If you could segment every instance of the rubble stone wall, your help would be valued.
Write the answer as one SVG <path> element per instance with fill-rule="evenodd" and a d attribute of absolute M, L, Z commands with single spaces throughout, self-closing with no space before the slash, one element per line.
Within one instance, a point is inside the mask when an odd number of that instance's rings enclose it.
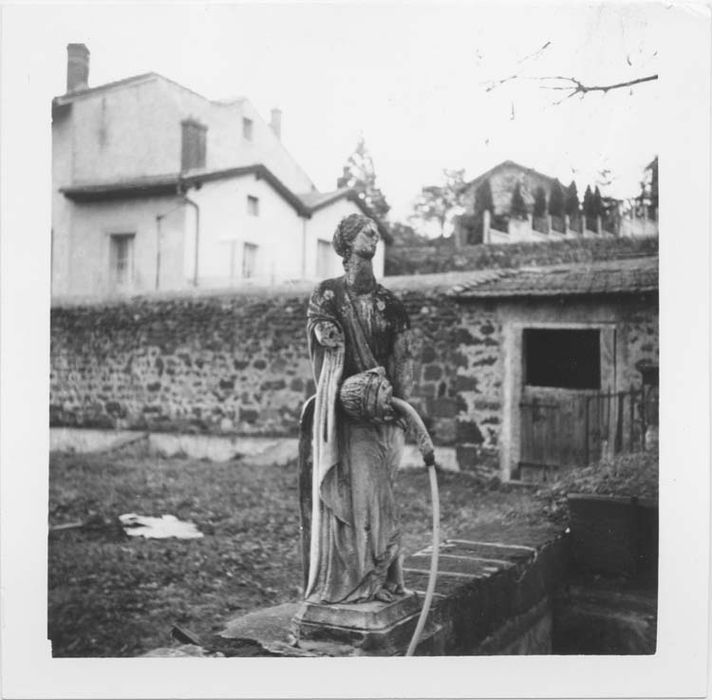
<path fill-rule="evenodd" d="M 50 423 L 54 426 L 130 429 L 200 433 L 275 436 L 296 435 L 301 407 L 315 389 L 307 351 L 305 324 L 308 289 L 265 294 L 242 291 L 225 294 L 136 299 L 104 304 L 66 304 L 52 309 Z M 412 319 L 415 385 L 412 400 L 426 420 L 437 445 L 475 446 L 479 451 L 496 448 L 497 436 L 491 425 L 500 407 L 499 329 L 493 307 L 463 307 L 436 288 L 397 290 Z"/>
<path fill-rule="evenodd" d="M 315 390 L 307 349 L 305 328 L 306 304 L 310 289 L 290 289 L 139 298 L 108 304 L 66 304 L 51 309 L 51 426 L 123 429 L 248 436 L 296 436 L 302 404 Z M 386 282 L 403 301 L 411 318 L 415 384 L 411 400 L 424 419 L 436 445 L 455 447 L 460 468 L 473 468 L 490 473 L 498 472 L 503 416 L 505 364 L 504 329 L 515 320 L 605 321 L 618 327 L 621 391 L 640 385 L 640 364 L 657 363 L 658 345 L 657 299 L 612 299 L 605 302 L 499 302 L 495 300 L 460 302 L 444 293 L 453 285 L 450 277 L 411 277 Z"/>

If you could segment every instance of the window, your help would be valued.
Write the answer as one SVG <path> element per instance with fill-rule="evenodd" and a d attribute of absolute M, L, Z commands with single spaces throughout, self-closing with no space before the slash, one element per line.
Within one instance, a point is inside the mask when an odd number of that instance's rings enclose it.
<path fill-rule="evenodd" d="M 322 240 L 317 240 L 317 261 L 316 270 L 317 278 L 322 279 L 327 278 L 330 273 L 332 257 L 332 251 L 330 242 Z"/>
<path fill-rule="evenodd" d="M 259 216 L 259 199 L 254 196 L 247 196 L 247 210 L 249 215 L 254 216 Z"/>
<path fill-rule="evenodd" d="M 126 289 L 131 287 L 133 280 L 134 248 L 134 243 L 135 235 L 132 233 L 128 234 L 115 234 L 110 236 L 110 266 L 111 280 L 115 288 Z"/>
<path fill-rule="evenodd" d="M 186 171 L 192 169 L 205 167 L 206 163 L 206 137 L 207 127 L 192 119 L 182 121 L 181 171 Z"/>
<path fill-rule="evenodd" d="M 243 278 L 250 278 L 255 277 L 258 245 L 249 243 L 245 243 L 243 250 L 242 273 Z"/>
<path fill-rule="evenodd" d="M 530 386 L 549 387 L 572 389 L 601 389 L 601 364 L 600 331 L 596 329 L 524 329 L 523 340 L 525 383 Z"/>
<path fill-rule="evenodd" d="M 243 118 L 242 122 L 243 128 L 243 137 L 247 140 L 252 140 L 253 136 L 253 121 L 248 118 Z"/>
<path fill-rule="evenodd" d="M 234 240 L 228 242 L 229 248 L 229 273 L 231 279 L 235 279 L 238 275 L 238 270 L 237 263 L 239 251 L 239 242 Z"/>

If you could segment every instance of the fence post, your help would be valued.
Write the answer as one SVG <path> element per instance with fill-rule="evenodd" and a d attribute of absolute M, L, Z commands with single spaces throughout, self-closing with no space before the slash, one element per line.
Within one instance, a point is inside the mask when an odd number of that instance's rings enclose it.
<path fill-rule="evenodd" d="M 489 210 L 485 210 L 483 216 L 483 237 L 484 243 L 488 244 L 491 242 L 490 237 L 490 221 L 491 215 Z"/>
<path fill-rule="evenodd" d="M 630 430 L 629 445 L 629 451 L 632 452 L 634 447 L 634 403 L 633 399 L 634 393 L 634 389 L 631 388 L 629 395 L 629 406 L 630 404 L 629 413 Z"/>
<path fill-rule="evenodd" d="M 585 396 L 585 410 L 584 414 L 585 418 L 585 466 L 588 466 L 589 462 L 589 396 Z"/>
<path fill-rule="evenodd" d="M 602 235 L 602 220 L 600 215 L 597 215 L 596 220 L 596 232 L 599 236 Z"/>

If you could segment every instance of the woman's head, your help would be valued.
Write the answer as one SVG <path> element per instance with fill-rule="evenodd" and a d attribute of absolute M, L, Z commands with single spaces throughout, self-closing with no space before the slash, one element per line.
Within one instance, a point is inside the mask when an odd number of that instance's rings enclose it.
<path fill-rule="evenodd" d="M 375 222 L 371 219 L 361 214 L 350 214 L 342 219 L 338 225 L 334 234 L 332 244 L 337 254 L 346 262 L 351 256 L 353 252 L 353 244 L 359 234 L 365 230 L 370 230 L 377 231 Z"/>

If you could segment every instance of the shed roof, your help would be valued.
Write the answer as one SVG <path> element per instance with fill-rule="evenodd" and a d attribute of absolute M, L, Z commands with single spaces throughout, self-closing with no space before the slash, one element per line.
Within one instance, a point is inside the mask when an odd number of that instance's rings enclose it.
<path fill-rule="evenodd" d="M 539 267 L 473 271 L 467 279 L 451 288 L 448 293 L 452 296 L 463 299 L 474 298 L 489 298 L 545 296 L 596 295 L 650 292 L 658 290 L 658 255 L 633 258 Z"/>

